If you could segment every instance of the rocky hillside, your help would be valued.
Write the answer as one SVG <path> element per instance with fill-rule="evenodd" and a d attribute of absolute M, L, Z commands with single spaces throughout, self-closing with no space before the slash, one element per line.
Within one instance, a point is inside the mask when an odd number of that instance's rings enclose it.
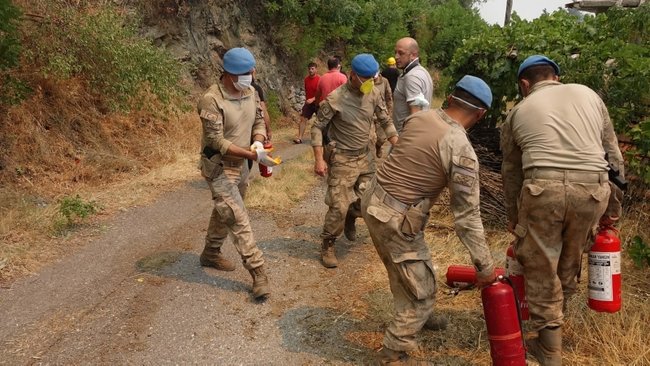
<path fill-rule="evenodd" d="M 263 8 L 260 1 L 207 0 L 198 1 L 178 0 L 166 0 L 144 5 L 136 5 L 139 1 L 131 1 L 129 5 L 143 12 L 144 18 L 143 35 L 153 40 L 158 45 L 168 50 L 178 59 L 187 64 L 197 87 L 203 90 L 216 81 L 222 70 L 222 56 L 231 47 L 245 47 L 251 50 L 257 61 L 257 77 L 265 90 L 277 92 L 285 112 L 300 106 L 301 102 L 299 95 L 302 84 L 300 75 L 293 75 L 291 70 L 300 69 L 286 64 L 285 58 L 270 41 L 269 33 L 273 31 L 272 27 L 265 23 L 262 16 Z"/>

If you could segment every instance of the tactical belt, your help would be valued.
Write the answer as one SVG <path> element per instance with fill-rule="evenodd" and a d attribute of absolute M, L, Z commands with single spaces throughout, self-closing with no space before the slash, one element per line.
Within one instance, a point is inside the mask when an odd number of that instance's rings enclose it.
<path fill-rule="evenodd" d="M 348 156 L 358 156 L 366 154 L 369 151 L 368 146 L 364 146 L 366 147 L 360 149 L 354 150 L 338 148 L 338 147 L 335 148 L 335 152 L 338 153 Z"/>
<path fill-rule="evenodd" d="M 604 171 L 602 172 L 596 172 L 573 170 L 564 170 L 544 168 L 533 168 L 525 170 L 524 174 L 524 179 L 542 179 L 562 181 L 566 182 L 585 183 L 602 183 L 608 181 L 608 173 Z"/>
<path fill-rule="evenodd" d="M 220 164 L 223 166 L 228 167 L 240 167 L 243 163 L 244 159 L 232 160 L 226 160 L 222 157 L 220 160 Z M 203 154 L 209 159 L 210 159 L 215 155 L 220 155 L 222 154 L 218 151 L 213 149 L 208 146 L 205 146 L 202 151 Z"/>
<path fill-rule="evenodd" d="M 405 212 L 410 206 L 400 201 L 393 197 L 383 189 L 379 183 L 374 180 L 373 183 L 374 187 L 371 187 L 373 194 L 382 202 L 393 209 L 399 212 Z"/>

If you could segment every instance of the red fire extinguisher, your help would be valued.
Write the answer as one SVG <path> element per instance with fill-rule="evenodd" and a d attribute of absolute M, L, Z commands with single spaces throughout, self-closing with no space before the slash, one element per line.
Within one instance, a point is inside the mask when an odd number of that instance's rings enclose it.
<path fill-rule="evenodd" d="M 264 177 L 271 177 L 272 175 L 272 167 L 269 167 L 260 163 L 259 166 L 260 175 Z M 269 150 L 272 149 L 272 144 L 270 140 L 264 142 L 263 146 L 265 150 Z"/>
<path fill-rule="evenodd" d="M 620 240 L 617 235 L 618 231 L 612 226 L 607 225 L 600 227 L 595 239 L 594 243 L 588 254 L 589 273 L 588 294 L 588 306 L 592 309 L 599 312 L 609 312 L 611 313 L 619 311 L 621 307 L 621 245 Z"/>
<path fill-rule="evenodd" d="M 514 252 L 514 247 L 511 243 L 507 250 L 506 257 L 506 275 L 512 284 L 514 290 L 518 301 L 522 320 L 529 320 L 529 315 L 528 304 L 526 298 L 523 268 L 516 258 Z"/>
<path fill-rule="evenodd" d="M 467 288 L 476 283 L 477 279 L 476 271 L 475 267 L 467 265 L 450 265 L 447 270 L 446 275 L 446 283 L 449 287 L 460 288 Z M 498 267 L 495 270 L 497 276 L 505 274 L 505 269 Z"/>
<path fill-rule="evenodd" d="M 503 276 L 498 276 L 496 281 L 492 284 L 483 288 L 481 292 L 484 314 L 490 346 L 490 350 L 492 361 L 494 366 L 526 366 L 526 353 L 523 340 L 521 322 L 518 309 L 515 298 L 513 289 Z"/>

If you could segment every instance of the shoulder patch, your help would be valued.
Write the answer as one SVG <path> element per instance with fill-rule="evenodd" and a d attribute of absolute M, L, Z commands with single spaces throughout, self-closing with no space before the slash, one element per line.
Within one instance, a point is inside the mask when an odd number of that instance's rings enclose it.
<path fill-rule="evenodd" d="M 476 162 L 473 158 L 464 156 L 460 156 L 458 161 L 458 165 L 471 170 L 476 170 Z"/>
<path fill-rule="evenodd" d="M 319 108 L 319 110 L 320 114 L 326 117 L 329 117 L 334 114 L 333 113 L 330 105 L 328 104 L 330 103 L 323 103 Z"/>
<path fill-rule="evenodd" d="M 216 122 L 219 120 L 219 116 L 216 114 L 203 109 L 200 113 L 200 117 L 207 120 L 211 121 Z"/>
<path fill-rule="evenodd" d="M 463 192 L 470 193 L 473 186 L 477 178 L 477 163 L 473 158 L 465 156 L 454 156 L 451 171 L 451 182 L 454 189 Z"/>

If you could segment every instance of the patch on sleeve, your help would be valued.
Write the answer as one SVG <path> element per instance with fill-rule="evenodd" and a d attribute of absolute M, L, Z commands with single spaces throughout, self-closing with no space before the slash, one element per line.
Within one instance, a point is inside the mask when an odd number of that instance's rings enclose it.
<path fill-rule="evenodd" d="M 219 115 L 215 113 L 210 112 L 204 109 L 200 111 L 200 117 L 207 120 L 214 122 L 216 122 L 220 120 Z"/>
<path fill-rule="evenodd" d="M 453 189 L 463 192 L 470 193 L 477 177 L 477 162 L 473 158 L 465 156 L 454 157 L 454 162 L 451 173 L 451 178 Z"/>
<path fill-rule="evenodd" d="M 323 103 L 319 108 L 318 112 L 318 116 L 328 120 L 331 119 L 334 113 L 329 103 Z"/>
<path fill-rule="evenodd" d="M 458 165 L 467 169 L 475 171 L 476 169 L 476 162 L 473 158 L 462 156 L 460 156 L 459 159 Z"/>

